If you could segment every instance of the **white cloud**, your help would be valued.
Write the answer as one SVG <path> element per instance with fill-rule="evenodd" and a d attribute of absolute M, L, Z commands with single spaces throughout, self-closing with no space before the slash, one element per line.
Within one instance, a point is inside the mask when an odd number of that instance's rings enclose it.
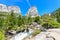
<path fill-rule="evenodd" d="M 31 7 L 31 5 L 29 1 L 30 0 L 26 0 L 29 6 Z"/>

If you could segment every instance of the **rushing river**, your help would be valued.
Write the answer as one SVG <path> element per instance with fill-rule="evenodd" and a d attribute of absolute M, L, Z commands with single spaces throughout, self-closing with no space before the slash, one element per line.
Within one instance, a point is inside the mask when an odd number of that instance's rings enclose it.
<path fill-rule="evenodd" d="M 10 40 L 21 40 L 29 35 L 26 33 L 20 33 L 18 34 L 11 38 L 13 39 Z"/>
<path fill-rule="evenodd" d="M 29 35 L 33 32 L 31 31 L 27 32 L 22 32 L 16 35 L 13 35 L 15 36 L 10 39 L 12 40 L 21 40 L 28 36 L 31 36 Z"/>

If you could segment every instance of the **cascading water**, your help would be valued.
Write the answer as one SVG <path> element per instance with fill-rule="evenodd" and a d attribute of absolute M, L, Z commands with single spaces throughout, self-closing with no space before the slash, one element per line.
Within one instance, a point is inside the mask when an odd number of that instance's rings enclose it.
<path fill-rule="evenodd" d="M 21 40 L 25 38 L 25 37 L 29 37 L 33 31 L 31 30 L 33 29 L 29 29 L 29 32 L 21 32 L 10 39 L 13 40 Z"/>
<path fill-rule="evenodd" d="M 26 37 L 27 37 L 28 34 L 26 33 L 20 33 L 18 34 L 11 38 L 13 39 L 10 40 L 21 40 Z"/>

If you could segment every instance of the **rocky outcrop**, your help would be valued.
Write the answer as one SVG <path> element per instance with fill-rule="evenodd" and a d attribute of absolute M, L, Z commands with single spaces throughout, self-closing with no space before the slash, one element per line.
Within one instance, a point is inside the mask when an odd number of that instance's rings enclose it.
<path fill-rule="evenodd" d="M 30 8 L 27 13 L 26 16 L 29 16 L 34 17 L 39 16 L 38 11 L 36 6 L 34 6 Z"/>
<path fill-rule="evenodd" d="M 36 36 L 35 36 L 34 40 L 60 40 L 60 29 L 48 29 L 47 32 L 42 32 Z"/>

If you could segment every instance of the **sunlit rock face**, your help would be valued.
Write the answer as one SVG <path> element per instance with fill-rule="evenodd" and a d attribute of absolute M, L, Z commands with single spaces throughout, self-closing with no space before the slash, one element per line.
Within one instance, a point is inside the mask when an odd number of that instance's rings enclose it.
<path fill-rule="evenodd" d="M 0 4 L 0 12 L 11 12 L 13 10 L 14 13 L 16 13 L 20 14 L 21 12 L 20 8 L 17 6 L 7 6 L 3 4 Z"/>
<path fill-rule="evenodd" d="M 21 13 L 20 8 L 17 6 L 8 6 L 8 11 L 11 12 L 13 10 L 14 13 Z"/>
<path fill-rule="evenodd" d="M 36 6 L 34 6 L 30 8 L 27 13 L 26 16 L 29 16 L 34 17 L 39 16 L 38 11 Z"/>
<path fill-rule="evenodd" d="M 0 4 L 0 12 L 8 12 L 8 9 L 6 5 L 2 4 Z"/>

